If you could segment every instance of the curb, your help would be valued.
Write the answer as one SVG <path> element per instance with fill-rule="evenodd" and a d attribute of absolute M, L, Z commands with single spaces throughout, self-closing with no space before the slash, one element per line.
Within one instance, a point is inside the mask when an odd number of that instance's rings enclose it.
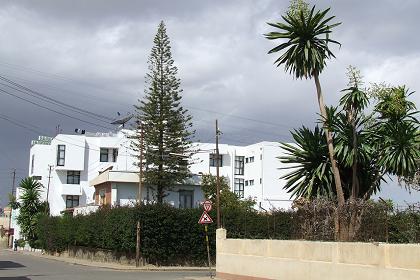
<path fill-rule="evenodd" d="M 10 252 L 17 253 L 24 255 L 36 257 L 40 257 L 46 259 L 68 263 L 69 264 L 108 269 L 124 271 L 147 271 L 151 272 L 156 271 L 178 272 L 187 271 L 193 272 L 200 271 L 204 272 L 209 271 L 208 267 L 186 267 L 178 266 L 174 267 L 166 266 L 165 267 L 151 266 L 138 267 L 127 265 L 123 265 L 115 263 L 96 262 L 74 258 L 64 257 L 60 257 L 42 254 L 38 252 L 21 251 L 17 251 L 9 250 Z M 211 270 L 214 272 L 214 269 Z"/>

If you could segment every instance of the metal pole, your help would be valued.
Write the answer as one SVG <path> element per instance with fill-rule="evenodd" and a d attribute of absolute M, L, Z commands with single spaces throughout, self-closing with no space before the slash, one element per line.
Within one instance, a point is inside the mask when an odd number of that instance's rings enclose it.
<path fill-rule="evenodd" d="M 11 207 L 10 209 L 9 218 L 8 235 L 8 246 L 13 247 L 13 244 L 10 244 L 10 239 L 11 233 L 10 235 L 11 227 L 12 213 L 13 209 Z M 13 169 L 12 175 L 13 173 L 12 180 L 12 188 L 11 193 L 12 197 L 14 195 L 15 185 L 16 173 L 16 169 Z"/>
<path fill-rule="evenodd" d="M 49 169 L 48 183 L 47 186 L 47 194 L 46 199 L 48 205 L 49 203 L 49 194 L 50 182 L 52 169 L 52 165 L 48 165 Z"/>
<path fill-rule="evenodd" d="M 216 118 L 216 200 L 217 220 L 217 228 L 221 228 L 220 219 L 220 187 L 219 168 L 219 156 L 220 158 L 219 151 L 219 134 L 218 121 Z"/>
<path fill-rule="evenodd" d="M 212 276 L 211 264 L 210 253 L 209 241 L 208 234 L 208 227 L 209 226 L 205 225 L 205 231 L 206 239 L 207 253 L 208 259 L 209 271 L 211 278 Z"/>
<path fill-rule="evenodd" d="M 140 263 L 140 221 L 137 221 L 136 234 L 136 267 L 139 267 Z"/>

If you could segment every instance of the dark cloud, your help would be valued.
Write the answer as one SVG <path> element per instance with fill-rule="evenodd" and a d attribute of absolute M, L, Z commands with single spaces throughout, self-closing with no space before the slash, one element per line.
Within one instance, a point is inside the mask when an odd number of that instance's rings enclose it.
<path fill-rule="evenodd" d="M 172 45 L 172 50 L 184 91 L 184 102 L 194 117 L 198 140 L 213 141 L 214 119 L 218 118 L 223 131 L 222 142 L 244 144 L 263 140 L 290 141 L 289 130 L 302 124 L 313 126 L 318 111 L 313 80 L 295 80 L 282 69 L 274 66 L 275 55 L 267 55 L 267 51 L 275 45 L 262 36 L 271 29 L 265 22 L 278 20 L 288 5 L 288 1 L 103 1 L 3 1 L 0 13 L 0 74 L 47 95 L 82 108 L 112 117 L 118 112 L 132 111 L 132 105 L 142 96 L 148 56 L 158 23 L 165 20 Z M 331 60 L 321 76 L 321 80 L 327 103 L 332 104 L 338 100 L 340 90 L 346 86 L 346 68 L 350 63 L 361 69 L 367 83 L 385 81 L 395 84 L 406 84 L 413 90 L 420 90 L 416 71 L 420 66 L 420 38 L 416 36 L 419 23 L 417 13 L 420 9 L 420 1 L 340 1 L 324 0 L 315 2 L 318 8 L 332 7 L 332 12 L 342 24 L 334 30 L 333 36 L 343 44 L 334 49 L 337 59 Z M 64 117 L 0 93 L 0 113 L 28 125 L 33 130 L 23 129 L 0 119 L 0 205 L 5 204 L 5 196 L 11 185 L 10 168 L 19 168 L 21 178 L 27 173 L 30 140 L 41 134 L 53 134 L 58 123 L 66 133 L 80 127 L 94 132 L 103 128 Z M 415 94 L 412 99 L 419 105 L 419 95 Z"/>

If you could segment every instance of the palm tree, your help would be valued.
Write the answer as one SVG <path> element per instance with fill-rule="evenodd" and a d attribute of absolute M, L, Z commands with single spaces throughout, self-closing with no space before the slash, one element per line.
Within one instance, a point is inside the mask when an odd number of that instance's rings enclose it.
<path fill-rule="evenodd" d="M 334 148 L 332 134 L 326 125 L 327 113 L 323 97 L 319 76 L 325 67 L 327 59 L 335 56 L 329 48 L 329 43 L 340 45 L 340 43 L 329 38 L 331 29 L 342 23 L 328 24 L 335 16 L 327 16 L 330 9 L 315 11 L 315 6 L 309 11 L 305 5 L 300 5 L 298 10 L 290 10 L 282 17 L 285 23 L 267 23 L 271 26 L 280 30 L 274 31 L 264 35 L 268 40 L 275 40 L 279 39 L 285 41 L 279 45 L 270 50 L 268 54 L 280 52 L 284 52 L 276 59 L 275 64 L 279 66 L 284 64 L 286 72 L 292 74 L 297 78 L 314 78 L 317 93 L 317 97 L 320 110 L 324 123 L 324 128 L 327 145 L 336 191 L 339 207 L 344 205 L 345 201 L 339 170 L 334 154 Z"/>
<path fill-rule="evenodd" d="M 329 125 L 334 132 L 334 143 L 338 165 L 342 180 L 342 184 L 349 220 L 340 221 L 340 239 L 353 240 L 360 226 L 360 218 L 364 209 L 357 210 L 356 204 L 357 200 L 365 201 L 380 190 L 380 184 L 389 175 L 401 177 L 406 177 L 416 173 L 419 169 L 420 149 L 419 122 L 415 115 L 417 114 L 415 104 L 407 100 L 409 93 L 405 87 L 389 87 L 372 90 L 380 93 L 371 95 L 375 97 L 374 112 L 368 115 L 364 112 L 370 103 L 367 92 L 360 89 L 360 83 L 354 83 L 354 75 L 350 75 L 351 81 L 348 88 L 344 89 L 339 108 L 328 108 L 327 112 L 331 121 Z M 330 185 L 334 185 L 333 176 L 327 156 L 327 143 L 322 131 L 317 126 L 313 131 L 304 127 L 293 131 L 292 135 L 297 145 L 281 144 L 287 154 L 279 159 L 284 163 L 290 164 L 292 171 L 283 177 L 287 182 L 285 188 L 296 197 L 303 197 L 311 199 L 321 197 L 334 197 L 336 194 Z M 350 74 L 355 74 L 354 68 L 350 68 Z"/>
<path fill-rule="evenodd" d="M 35 230 L 36 226 L 39 215 L 45 212 L 47 205 L 41 201 L 41 191 L 43 186 L 40 182 L 36 180 L 31 177 L 27 177 L 21 181 L 19 186 L 23 194 L 20 197 L 19 208 L 20 210 L 18 218 L 17 216 L 17 221 L 21 228 L 23 234 L 29 242 L 32 247 L 36 239 Z"/>

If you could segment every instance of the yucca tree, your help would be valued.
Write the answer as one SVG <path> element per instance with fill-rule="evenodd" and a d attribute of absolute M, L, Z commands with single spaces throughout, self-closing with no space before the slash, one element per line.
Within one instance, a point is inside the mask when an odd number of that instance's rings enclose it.
<path fill-rule="evenodd" d="M 32 247 L 35 240 L 36 240 L 35 231 L 36 226 L 39 216 L 45 212 L 47 205 L 41 201 L 41 191 L 44 187 L 40 182 L 36 180 L 31 177 L 27 177 L 21 181 L 19 187 L 22 194 L 19 198 L 19 214 L 17 220 L 23 234 L 29 242 Z"/>
<path fill-rule="evenodd" d="M 285 188 L 295 198 L 303 197 L 308 199 L 321 198 L 333 198 L 336 196 L 334 184 L 334 180 L 330 161 L 328 157 L 328 150 L 324 131 L 317 125 L 313 130 L 305 127 L 300 128 L 290 132 L 296 144 L 281 143 L 282 149 L 286 151 L 285 155 L 279 158 L 283 163 L 287 163 L 291 172 L 281 177 L 287 181 Z M 358 195 L 353 199 L 368 199 L 371 195 L 380 191 L 380 183 L 383 181 L 386 174 L 378 163 L 376 150 L 371 147 L 367 137 L 360 137 L 358 153 L 359 158 L 356 171 L 359 188 Z M 337 155 L 339 169 L 342 176 L 342 182 L 345 200 L 349 200 L 355 194 L 352 192 L 353 180 L 352 147 L 351 130 L 347 128 L 347 131 L 341 131 L 336 135 L 334 144 L 339 151 Z M 337 117 L 345 121 L 345 114 L 336 113 L 342 115 Z"/>
<path fill-rule="evenodd" d="M 408 177 L 416 173 L 419 169 L 420 149 L 419 122 L 416 117 L 417 113 L 415 105 L 408 100 L 409 92 L 404 86 L 375 88 L 369 90 L 370 96 L 366 90 L 361 89 L 361 80 L 354 68 L 350 68 L 350 80 L 349 87 L 343 90 L 344 94 L 340 101 L 340 107 L 327 109 L 327 122 L 334 134 L 335 154 L 340 172 L 345 202 L 349 202 L 348 212 L 350 219 L 346 221 L 340 221 L 340 238 L 347 240 L 352 240 L 357 232 L 359 226 L 362 213 L 353 207 L 356 200 L 366 200 L 379 191 L 381 183 L 389 176 Z M 316 198 L 321 197 L 332 197 L 336 196 L 332 171 L 328 157 L 326 138 L 323 131 L 318 126 L 313 130 L 304 127 L 293 131 L 292 135 L 296 144 L 292 145 L 285 143 L 281 145 L 287 154 L 279 159 L 284 163 L 289 164 L 293 170 L 282 178 L 287 180 L 285 187 L 294 197 Z M 369 114 L 365 113 L 372 100 L 376 101 L 373 105 L 374 111 Z"/>
<path fill-rule="evenodd" d="M 325 123 L 327 117 L 327 113 L 323 97 L 319 76 L 324 69 L 328 59 L 335 57 L 329 47 L 330 43 L 340 45 L 337 41 L 330 39 L 331 30 L 341 23 L 330 23 L 334 16 L 328 16 L 329 8 L 323 11 L 315 10 L 315 6 L 309 11 L 306 3 L 297 1 L 301 5 L 291 5 L 293 8 L 288 11 L 282 18 L 284 22 L 267 23 L 278 30 L 266 34 L 265 37 L 270 40 L 280 40 L 284 42 L 269 51 L 269 54 L 282 52 L 275 62 L 279 66 L 284 65 L 286 71 L 298 78 L 313 78 L 315 82 L 318 103 L 322 117 Z M 336 191 L 339 207 L 344 205 L 345 201 L 339 170 L 334 154 L 334 147 L 332 134 L 327 125 L 324 125 L 325 135 Z"/>

